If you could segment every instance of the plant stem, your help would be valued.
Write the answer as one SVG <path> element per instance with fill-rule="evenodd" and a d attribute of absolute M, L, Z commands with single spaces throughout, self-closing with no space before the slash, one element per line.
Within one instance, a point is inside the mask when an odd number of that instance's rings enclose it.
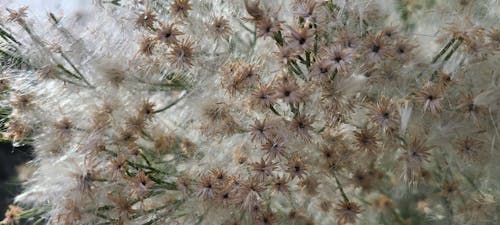
<path fill-rule="evenodd" d="M 168 104 L 162 108 L 154 111 L 153 113 L 159 113 L 164 111 L 172 107 L 178 103 L 180 101 L 187 95 L 187 91 L 185 92 L 178 98 L 169 104 Z"/>
<path fill-rule="evenodd" d="M 281 116 L 273 106 L 271 104 L 270 109 L 271 111 L 278 116 Z"/>
<path fill-rule="evenodd" d="M 452 38 L 441 50 L 432 60 L 432 64 L 434 64 L 450 47 L 456 40 L 456 38 Z"/>
<path fill-rule="evenodd" d="M 340 182 L 337 177 L 336 173 L 334 172 L 333 171 L 333 175 L 335 179 L 338 189 L 339 189 L 344 200 L 344 201 L 349 202 L 349 200 L 343 189 L 343 188 Z"/>
<path fill-rule="evenodd" d="M 88 86 L 93 87 L 86 79 L 84 76 L 76 67 L 66 55 L 62 52 L 60 53 L 63 58 L 64 59 L 68 62 L 73 69 Z"/>

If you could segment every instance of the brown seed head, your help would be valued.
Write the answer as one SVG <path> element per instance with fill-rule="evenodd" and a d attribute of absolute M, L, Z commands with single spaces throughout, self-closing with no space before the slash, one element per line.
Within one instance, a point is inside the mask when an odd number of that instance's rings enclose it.
<path fill-rule="evenodd" d="M 192 10 L 192 6 L 189 1 L 191 0 L 174 0 L 170 7 L 170 12 L 174 17 L 181 18 L 187 18 L 188 16 L 188 11 L 191 10 Z"/>
<path fill-rule="evenodd" d="M 340 225 L 351 223 L 355 223 L 358 216 L 361 212 L 361 209 L 358 204 L 355 203 L 350 201 L 340 201 L 342 202 L 338 203 L 336 208 L 335 209 L 335 214 L 337 218 L 337 223 Z"/>

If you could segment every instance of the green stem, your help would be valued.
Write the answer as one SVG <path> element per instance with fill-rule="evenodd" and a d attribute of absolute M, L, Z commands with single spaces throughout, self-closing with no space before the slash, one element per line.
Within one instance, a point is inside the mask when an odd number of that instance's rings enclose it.
<path fill-rule="evenodd" d="M 456 42 L 456 43 L 453 47 L 451 51 L 446 55 L 443 61 L 444 62 L 448 61 L 450 58 L 462 43 L 463 41 L 463 39 L 462 38 L 458 38 L 458 42 Z"/>
<path fill-rule="evenodd" d="M 4 40 L 9 41 L 9 40 L 19 45 L 21 45 L 21 43 L 17 41 L 14 37 L 5 30 L 4 29 L 0 27 L 0 35 Z"/>
<path fill-rule="evenodd" d="M 141 156 L 145 161 L 148 166 L 151 166 L 151 162 L 150 161 L 142 151 L 139 153 Z"/>
<path fill-rule="evenodd" d="M 463 40 L 462 38 L 458 38 L 458 39 L 459 40 L 455 42 L 457 39 L 453 38 L 454 42 L 455 43 L 452 48 L 445 57 L 442 62 L 443 63 L 447 62 L 456 51 L 461 44 L 462 44 Z M 439 70 L 435 70 L 431 76 L 430 81 L 432 81 L 437 77 L 438 71 Z M 450 46 L 447 45 L 443 50 L 447 50 Z M 443 54 L 445 53 L 443 52 L 439 52 L 441 53 L 437 55 L 439 56 L 438 58 Z M 433 63 L 435 63 L 434 61 L 433 59 Z M 450 42 L 451 44 L 451 41 Z"/>
<path fill-rule="evenodd" d="M 334 81 L 335 78 L 338 72 L 338 71 L 339 70 L 335 69 L 332 74 L 330 81 Z"/>
<path fill-rule="evenodd" d="M 276 31 L 278 32 L 274 32 L 273 37 L 277 44 L 282 47 L 284 45 L 284 41 L 283 37 L 281 33 L 281 31 Z"/>
<path fill-rule="evenodd" d="M 169 104 L 168 104 L 162 108 L 154 111 L 153 113 L 159 113 L 164 111 L 172 107 L 178 103 L 180 101 L 187 95 L 187 91 L 184 93 L 178 98 Z"/>
<path fill-rule="evenodd" d="M 273 105 L 269 106 L 271 111 L 278 116 L 281 116 L 273 106 L 271 106 Z"/>
<path fill-rule="evenodd" d="M 349 202 L 349 200 L 343 189 L 343 188 L 335 172 L 333 172 L 333 175 L 335 179 L 338 189 L 339 189 L 344 200 L 344 201 Z"/>
<path fill-rule="evenodd" d="M 252 30 L 253 39 L 251 43 L 252 50 L 255 49 L 256 44 L 257 40 L 257 25 L 256 23 L 253 32 Z"/>
<path fill-rule="evenodd" d="M 67 69 L 62 65 L 61 64 L 57 64 L 57 68 L 61 69 L 64 73 L 79 80 L 80 80 L 82 79 Z"/>
<path fill-rule="evenodd" d="M 432 64 L 434 64 L 443 54 L 444 56 L 444 54 L 451 46 L 456 40 L 456 38 L 452 38 L 441 50 L 432 60 Z"/>
<path fill-rule="evenodd" d="M 60 53 L 63 58 L 64 59 L 68 62 L 73 69 L 88 86 L 93 87 L 87 80 L 85 77 L 76 67 L 66 55 L 62 52 Z"/>

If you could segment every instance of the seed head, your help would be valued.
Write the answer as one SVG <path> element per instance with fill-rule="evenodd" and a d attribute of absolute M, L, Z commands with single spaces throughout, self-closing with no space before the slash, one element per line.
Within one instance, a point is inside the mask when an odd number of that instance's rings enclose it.
<path fill-rule="evenodd" d="M 192 5 L 190 4 L 190 0 L 174 0 L 170 7 L 170 12 L 174 17 L 181 18 L 187 18 L 188 16 L 188 11 L 191 10 L 192 10 Z"/>
<path fill-rule="evenodd" d="M 423 105 L 423 111 L 425 112 L 429 111 L 433 114 L 438 114 L 442 109 L 442 103 L 443 97 L 441 92 L 438 87 L 431 83 L 427 83 L 421 90 L 417 90 L 415 94 L 416 94 L 416 100 Z"/>
<path fill-rule="evenodd" d="M 386 133 L 391 133 L 399 127 L 399 122 L 400 120 L 399 115 L 393 102 L 385 98 L 385 96 L 382 96 L 379 102 L 375 104 L 371 104 L 369 107 L 370 110 L 368 114 L 372 123 Z"/>
<path fill-rule="evenodd" d="M 313 117 L 306 115 L 299 115 L 295 117 L 294 117 L 292 121 L 290 123 L 290 131 L 292 131 L 295 135 L 297 137 L 304 141 L 304 142 L 309 143 L 311 142 L 311 135 L 310 133 L 313 129 L 312 125 L 314 121 Z"/>
<path fill-rule="evenodd" d="M 354 132 L 355 140 L 356 140 L 355 145 L 360 151 L 367 151 L 372 153 L 376 151 L 378 149 L 378 145 L 377 143 L 379 140 L 376 135 L 376 131 L 373 129 L 365 128 Z"/>
<path fill-rule="evenodd" d="M 214 35 L 215 39 L 226 39 L 230 36 L 232 31 L 230 25 L 229 20 L 228 20 L 222 16 L 218 16 L 220 17 L 213 17 L 209 23 L 209 29 L 212 33 Z"/>
<path fill-rule="evenodd" d="M 174 44 L 168 54 L 168 59 L 172 66 L 182 69 L 191 67 L 193 65 L 194 51 L 194 42 L 188 39 L 186 39 L 179 43 Z"/>
<path fill-rule="evenodd" d="M 157 19 L 156 20 L 156 16 L 152 10 L 148 9 L 147 8 L 144 12 L 140 13 L 136 21 L 136 24 L 139 26 L 146 28 L 152 28 L 154 24 L 154 23 Z"/>
<path fill-rule="evenodd" d="M 178 42 L 177 36 L 185 34 L 176 28 L 175 24 L 170 24 L 166 23 L 168 24 L 162 24 L 161 28 L 157 30 L 156 38 L 157 40 L 170 46 L 174 46 L 178 44 L 179 40 Z"/>
<path fill-rule="evenodd" d="M 342 202 L 338 203 L 336 208 L 335 209 L 335 214 L 337 218 L 337 224 L 341 225 L 350 223 L 354 224 L 355 223 L 358 216 L 361 212 L 361 209 L 358 204 L 355 203 L 350 201 L 340 201 Z"/>
<path fill-rule="evenodd" d="M 293 154 L 295 155 L 292 155 L 290 160 L 287 163 L 287 171 L 292 179 L 296 177 L 300 179 L 304 178 L 307 173 L 307 169 L 308 167 L 303 160 L 298 154 Z"/>

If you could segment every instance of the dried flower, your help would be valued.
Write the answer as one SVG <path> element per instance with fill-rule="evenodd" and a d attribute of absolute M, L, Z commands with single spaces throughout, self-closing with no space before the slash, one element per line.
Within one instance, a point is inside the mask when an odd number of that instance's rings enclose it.
<path fill-rule="evenodd" d="M 216 202 L 223 207 L 227 207 L 231 205 L 235 202 L 237 197 L 237 193 L 235 189 L 234 190 L 234 186 L 231 182 L 231 184 L 227 184 L 226 186 L 221 187 L 216 196 L 215 199 Z"/>
<path fill-rule="evenodd" d="M 143 118 L 147 120 L 153 119 L 152 118 L 155 112 L 155 104 L 152 102 L 148 100 L 143 100 L 139 110 L 139 118 Z"/>
<path fill-rule="evenodd" d="M 355 185 L 360 187 L 365 191 L 367 191 L 371 189 L 374 185 L 377 178 L 371 174 L 367 171 L 365 170 L 359 169 L 355 171 L 352 177 L 352 180 Z"/>
<path fill-rule="evenodd" d="M 110 171 L 111 169 L 112 178 L 113 180 L 119 177 L 120 176 L 125 174 L 126 167 L 128 163 L 127 160 L 122 154 L 118 153 L 116 157 L 115 158 L 111 160 Z"/>
<path fill-rule="evenodd" d="M 290 191 L 288 182 L 290 181 L 285 177 L 283 176 L 277 176 L 276 178 L 275 176 L 271 183 L 271 187 L 274 192 L 277 193 L 285 194 L 289 194 Z"/>
<path fill-rule="evenodd" d="M 113 194 L 109 193 L 107 197 L 114 205 L 118 211 L 119 216 L 118 223 L 118 224 L 122 224 L 129 219 L 129 215 L 133 213 L 136 210 L 132 209 L 132 205 L 126 197 L 125 196 L 127 195 Z"/>
<path fill-rule="evenodd" d="M 337 224 L 341 225 L 351 223 L 355 223 L 358 216 L 361 212 L 361 208 L 356 203 L 349 201 L 345 200 L 338 203 L 336 208 L 335 209 L 335 214 L 337 218 Z"/>
<path fill-rule="evenodd" d="M 384 28 L 383 28 L 381 32 L 382 35 L 386 38 L 390 40 L 397 39 L 399 36 L 398 26 L 388 26 Z"/>
<path fill-rule="evenodd" d="M 20 219 L 20 216 L 23 211 L 19 206 L 11 205 L 10 206 L 9 204 L 8 209 L 5 213 L 5 217 L 1 222 L 0 220 L 0 224 L 5 225 L 11 225 L 18 224 Z"/>
<path fill-rule="evenodd" d="M 137 116 L 133 116 L 126 119 L 126 129 L 134 133 L 138 133 L 142 131 L 146 125 L 146 123 L 145 119 Z"/>
<path fill-rule="evenodd" d="M 9 13 L 8 18 L 7 16 L 7 21 L 12 22 L 12 21 L 16 22 L 20 24 L 24 24 L 26 23 L 25 19 L 27 16 L 28 5 L 20 8 L 17 11 L 12 9 L 6 8 L 6 9 Z"/>
<path fill-rule="evenodd" d="M 198 184 L 198 190 L 197 192 L 199 197 L 200 197 L 204 200 L 209 200 L 214 198 L 216 193 L 216 185 L 215 181 L 212 176 L 206 175 L 205 174 L 200 180 Z"/>
<path fill-rule="evenodd" d="M 307 171 L 306 171 L 308 167 L 303 160 L 298 154 L 295 154 L 291 156 L 287 163 L 287 171 L 290 175 L 291 179 L 293 179 L 297 176 L 300 180 L 301 179 L 306 175 L 307 175 Z"/>
<path fill-rule="evenodd" d="M 261 193 L 265 190 L 258 178 L 250 177 L 242 184 L 239 191 L 238 198 L 242 203 L 242 208 L 254 215 L 261 213 L 263 209 L 263 201 L 261 197 Z"/>
<path fill-rule="evenodd" d="M 477 124 L 478 124 L 480 120 L 480 116 L 484 115 L 485 114 L 487 110 L 482 106 L 475 103 L 475 97 L 473 94 L 469 93 L 468 94 L 464 94 L 460 100 L 460 105 L 458 106 L 462 111 L 464 113 L 464 117 L 467 119 L 473 119 L 473 121 Z"/>
<path fill-rule="evenodd" d="M 376 137 L 376 130 L 372 129 L 365 128 L 358 131 L 355 131 L 354 134 L 356 140 L 355 145 L 359 150 L 363 151 L 367 151 L 372 153 L 375 152 L 378 148 L 378 144 L 376 143 L 380 140 Z"/>
<path fill-rule="evenodd" d="M 7 133 L 4 134 L 4 138 L 8 139 L 6 140 L 20 141 L 27 137 L 30 133 L 31 130 L 30 127 L 21 120 L 15 117 L 14 117 L 10 119 L 10 121 L 6 124 L 7 128 Z"/>
<path fill-rule="evenodd" d="M 442 71 L 442 72 L 439 73 L 439 80 L 438 85 L 442 93 L 446 92 L 445 91 L 452 82 L 451 77 L 450 75 Z"/>
<path fill-rule="evenodd" d="M 250 134 L 252 137 L 252 141 L 256 140 L 262 143 L 263 142 L 272 137 L 271 136 L 271 135 L 274 130 L 274 126 L 270 122 L 266 122 L 265 118 L 262 122 L 259 120 L 255 120 L 254 124 L 250 126 Z"/>
<path fill-rule="evenodd" d="M 370 117 L 370 121 L 374 123 L 378 128 L 387 133 L 390 133 L 398 128 L 400 119 L 399 114 L 396 110 L 396 108 L 393 102 L 385 98 L 383 95 L 378 103 L 369 105 L 370 111 L 367 115 Z"/>
<path fill-rule="evenodd" d="M 281 22 L 274 19 L 270 17 L 264 17 L 258 21 L 257 24 L 257 37 L 261 37 L 265 38 L 268 37 L 273 38 L 275 34 L 275 32 L 281 31 Z"/>
<path fill-rule="evenodd" d="M 298 0 L 300 1 L 296 1 L 294 5 L 293 4 L 294 14 L 299 17 L 306 18 L 313 17 L 315 8 L 317 4 L 318 3 L 314 0 Z"/>
<path fill-rule="evenodd" d="M 456 151 L 464 158 L 468 160 L 471 160 L 476 159 L 481 155 L 482 151 L 482 142 L 476 139 L 469 136 L 464 137 L 466 138 L 462 138 L 457 141 L 454 146 L 455 146 Z"/>
<path fill-rule="evenodd" d="M 475 224 L 496 221 L 498 204 L 493 188 L 498 182 L 490 176 L 480 180 L 479 174 L 491 175 L 496 166 L 488 158 L 495 159 L 498 142 L 498 51 L 500 47 L 500 30 L 494 26 L 499 13 L 493 1 L 443 0 L 425 4 L 418 1 L 366 0 L 214 1 L 173 0 L 169 1 L 131 0 L 102 2 L 66 12 L 64 18 L 49 12 L 49 22 L 29 15 L 27 9 L 7 10 L 0 27 L 0 115 L 5 138 L 13 141 L 15 146 L 30 145 L 35 149 L 34 172 L 15 201 L 31 209 L 24 211 L 12 207 L 0 225 L 39 220 L 51 224 L 257 224 L 409 224 L 424 215 L 442 224 Z M 424 109 L 412 117 L 413 106 L 417 104 Z M 362 215 L 361 205 L 355 199 L 365 202 L 367 215 Z M 433 35 L 436 31 L 444 36 L 433 40 Z"/>
<path fill-rule="evenodd" d="M 209 27 L 210 30 L 216 39 L 227 39 L 230 35 L 232 31 L 230 25 L 229 20 L 228 20 L 222 16 L 218 16 L 220 17 L 213 17 L 210 22 Z"/>
<path fill-rule="evenodd" d="M 247 13 L 253 17 L 245 20 L 254 21 L 259 21 L 263 18 L 264 18 L 266 14 L 259 6 L 260 4 L 260 0 L 254 0 L 256 1 L 250 0 L 244 0 L 244 3 Z"/>
<path fill-rule="evenodd" d="M 274 137 L 271 137 L 266 139 L 266 143 L 262 145 L 262 147 L 266 154 L 268 160 L 280 159 L 280 158 L 285 156 L 286 154 L 286 147 L 284 139 L 278 136 Z"/>
<path fill-rule="evenodd" d="M 231 179 L 230 178 L 230 177 L 225 170 L 219 168 L 210 170 L 210 171 L 211 176 L 215 179 L 217 185 L 219 186 L 223 186 L 229 183 Z"/>
<path fill-rule="evenodd" d="M 121 130 L 119 134 L 116 138 L 117 142 L 126 146 L 130 146 L 135 144 L 134 143 L 137 139 L 136 132 L 131 130 Z"/>
<path fill-rule="evenodd" d="M 268 212 L 261 213 L 257 218 L 255 222 L 255 225 L 271 225 L 276 224 L 277 220 L 277 219 L 274 213 L 270 211 L 266 211 Z"/>
<path fill-rule="evenodd" d="M 304 51 L 309 49 L 313 46 L 314 40 L 312 32 L 310 29 L 300 28 L 295 28 L 289 27 L 290 34 L 288 38 L 289 38 L 289 43 L 290 47 L 298 50 L 299 51 Z"/>
<path fill-rule="evenodd" d="M 59 121 L 54 123 L 53 125 L 56 130 L 56 132 L 60 137 L 64 138 L 68 138 L 71 134 L 74 127 L 74 125 L 72 121 L 68 118 L 64 118 Z"/>
<path fill-rule="evenodd" d="M 348 71 L 348 65 L 351 63 L 352 59 L 352 53 L 351 49 L 342 48 L 341 45 L 337 44 L 327 50 L 327 56 L 329 60 L 329 62 L 332 66 L 336 70 L 344 73 Z"/>
<path fill-rule="evenodd" d="M 406 62 L 411 60 L 413 56 L 412 51 L 412 50 L 416 48 L 417 46 L 411 43 L 410 41 L 406 40 L 398 40 L 394 45 L 394 58 L 403 62 Z"/>
<path fill-rule="evenodd" d="M 56 216 L 55 220 L 59 223 L 66 224 L 74 224 L 80 222 L 81 218 L 81 214 L 79 207 L 78 207 L 73 199 L 66 200 L 66 204 L 64 208 L 64 213 L 62 213 Z"/>
<path fill-rule="evenodd" d="M 192 66 L 193 65 L 194 51 L 194 42 L 188 39 L 186 39 L 179 43 L 174 44 L 172 48 L 168 54 L 168 58 L 172 66 L 176 67 L 177 68 L 188 68 Z"/>
<path fill-rule="evenodd" d="M 153 51 L 155 46 L 157 43 L 157 39 L 153 37 L 147 37 L 142 40 L 140 44 L 139 51 L 142 54 L 146 56 L 150 56 L 153 55 Z"/>
<path fill-rule="evenodd" d="M 137 173 L 135 177 L 131 178 L 132 186 L 132 191 L 131 189 L 132 194 L 141 198 L 145 196 L 145 195 L 149 193 L 150 189 L 154 183 L 145 173 L 143 169 L 141 171 Z"/>
<path fill-rule="evenodd" d="M 180 144 L 181 149 L 184 154 L 189 155 L 196 149 L 196 144 L 194 143 L 190 140 L 186 138 L 184 138 Z"/>
<path fill-rule="evenodd" d="M 176 28 L 175 24 L 170 24 L 166 23 L 168 24 L 162 24 L 160 28 L 157 30 L 156 39 L 168 45 L 173 46 L 177 46 L 179 42 L 177 38 L 177 36 L 185 34 Z"/>
<path fill-rule="evenodd" d="M 147 8 L 144 12 L 140 13 L 136 21 L 136 24 L 145 28 L 152 28 L 154 24 L 154 23 L 157 19 L 156 20 L 156 16 L 152 10 L 148 9 Z"/>
<path fill-rule="evenodd" d="M 365 52 L 365 56 L 370 62 L 374 63 L 378 63 L 382 60 L 384 59 L 392 56 L 392 54 L 388 44 L 383 37 L 383 33 L 375 34 L 372 33 L 368 38 L 365 43 L 364 46 Z"/>
<path fill-rule="evenodd" d="M 307 194 L 311 196 L 314 196 L 318 194 L 318 187 L 320 183 L 317 177 L 312 175 L 310 175 L 305 178 L 300 180 L 299 184 L 302 188 L 303 191 Z"/>
<path fill-rule="evenodd" d="M 311 142 L 311 135 L 310 133 L 313 129 L 312 124 L 314 123 L 314 119 L 310 116 L 306 115 L 299 115 L 294 117 L 292 121 L 290 123 L 290 129 L 295 135 L 297 137 L 304 141 L 304 142 L 309 143 Z"/>
<path fill-rule="evenodd" d="M 190 4 L 190 0 L 174 0 L 170 7 L 170 13 L 175 17 L 182 18 L 186 18 L 188 15 L 188 11 L 191 10 L 192 10 L 192 5 Z"/>
<path fill-rule="evenodd" d="M 332 76 L 333 72 L 332 65 L 328 60 L 324 60 L 320 59 L 315 62 L 314 63 L 311 67 L 312 68 L 309 74 L 311 78 L 317 79 L 321 81 L 325 80 L 323 79 L 328 79 Z"/>
<path fill-rule="evenodd" d="M 277 48 L 280 51 L 276 52 L 275 53 L 278 59 L 281 64 L 286 65 L 292 60 L 299 55 L 299 53 L 296 48 L 294 48 L 291 46 L 285 46 Z"/>
<path fill-rule="evenodd" d="M 360 42 L 358 38 L 354 33 L 344 29 L 343 29 L 338 32 L 337 41 L 335 41 L 343 46 L 343 47 L 348 48 L 354 49 L 360 46 Z"/>
<path fill-rule="evenodd" d="M 295 82 L 282 82 L 276 89 L 276 98 L 282 99 L 283 102 L 294 105 L 298 104 L 304 101 L 305 101 L 306 95 L 301 89 Z"/>
<path fill-rule="evenodd" d="M 433 114 L 436 114 L 442 111 L 442 105 L 441 100 L 442 102 L 443 98 L 442 94 L 438 87 L 434 85 L 431 83 L 427 83 L 421 90 L 417 90 L 415 94 L 416 94 L 416 99 L 419 103 L 423 104 L 423 111 L 425 112 L 429 111 Z"/>
<path fill-rule="evenodd" d="M 267 179 L 265 178 L 272 177 L 272 173 L 274 169 L 275 171 L 276 165 L 278 163 L 273 163 L 273 162 L 269 160 L 269 162 L 268 162 L 262 158 L 261 158 L 260 162 L 251 163 L 252 170 L 256 173 L 256 178 L 262 181 L 263 181 Z"/>
<path fill-rule="evenodd" d="M 402 146 L 405 151 L 402 156 L 398 158 L 403 161 L 404 165 L 403 173 L 403 177 L 410 185 L 416 182 L 420 176 L 423 169 L 424 163 L 429 161 L 429 156 L 430 158 L 431 153 L 429 152 L 432 147 L 426 146 L 424 141 L 416 137 L 413 137 L 410 143 L 407 143 L 403 146 Z"/>
<path fill-rule="evenodd" d="M 275 103 L 275 93 L 274 88 L 270 85 L 261 85 L 261 86 L 252 92 L 251 97 L 249 102 L 250 106 L 254 109 L 261 110 L 266 110 L 273 106 Z"/>
<path fill-rule="evenodd" d="M 21 94 L 19 95 L 14 95 L 13 99 L 11 101 L 11 105 L 15 108 L 20 111 L 25 111 L 31 109 L 33 106 L 33 100 L 34 96 L 30 94 Z"/>

